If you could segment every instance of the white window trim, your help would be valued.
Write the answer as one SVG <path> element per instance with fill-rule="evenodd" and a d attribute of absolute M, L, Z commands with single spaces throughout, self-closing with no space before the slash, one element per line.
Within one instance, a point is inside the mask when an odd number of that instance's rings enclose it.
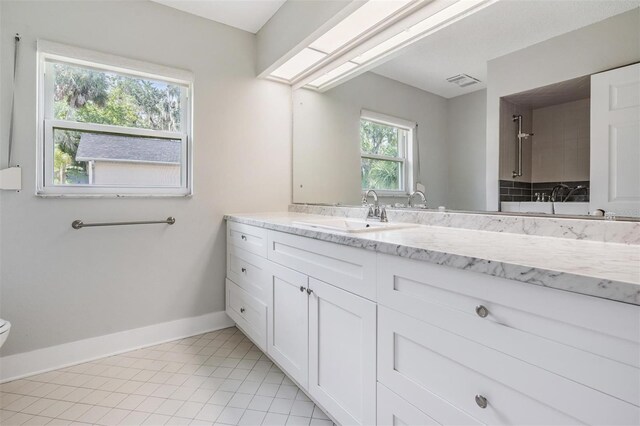
<path fill-rule="evenodd" d="M 414 134 L 416 123 L 407 120 L 384 114 L 362 109 L 360 119 L 404 129 L 408 132 L 406 143 L 399 147 L 403 155 L 400 157 L 392 157 L 388 156 L 364 153 L 361 151 L 360 155 L 361 159 L 366 158 L 393 161 L 402 163 L 403 177 L 403 188 L 400 190 L 389 190 L 373 189 L 378 195 L 390 197 L 403 197 L 409 195 L 414 184 L 414 173 L 413 169 L 414 165 L 413 155 L 414 149 Z M 364 191 L 371 188 L 361 189 Z"/>
<path fill-rule="evenodd" d="M 37 105 L 37 125 L 38 133 L 36 155 L 36 195 L 42 197 L 103 197 L 108 198 L 131 197 L 187 197 L 193 195 L 193 125 L 192 114 L 194 102 L 193 89 L 193 74 L 187 71 L 61 44 L 42 40 L 37 41 L 38 58 Z M 180 85 L 186 87 L 186 97 L 182 99 L 184 107 L 184 129 L 180 132 L 170 132 L 58 120 L 47 118 L 45 112 L 45 63 L 48 60 L 60 61 L 138 77 L 147 78 Z M 157 186 L 136 187 L 132 186 L 70 185 L 53 185 L 53 132 L 54 128 L 103 132 L 128 135 L 134 135 L 167 139 L 182 139 L 181 187 Z"/>

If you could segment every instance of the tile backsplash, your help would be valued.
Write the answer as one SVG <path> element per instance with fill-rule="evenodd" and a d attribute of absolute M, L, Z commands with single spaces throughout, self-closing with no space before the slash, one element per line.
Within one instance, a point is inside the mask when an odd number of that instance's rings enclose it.
<path fill-rule="evenodd" d="M 559 184 L 564 184 L 572 188 L 579 186 L 583 186 L 588 189 L 577 191 L 575 195 L 570 198 L 567 202 L 589 202 L 589 193 L 590 181 L 550 182 L 538 182 L 534 183 L 508 180 L 500 180 L 500 201 L 514 201 L 518 202 L 527 201 L 536 201 L 536 193 L 546 194 L 546 197 L 550 197 L 553 187 Z"/>

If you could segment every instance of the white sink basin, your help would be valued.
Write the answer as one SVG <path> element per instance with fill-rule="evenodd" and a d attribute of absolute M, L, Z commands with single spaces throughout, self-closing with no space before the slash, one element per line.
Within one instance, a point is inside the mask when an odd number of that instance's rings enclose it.
<path fill-rule="evenodd" d="M 538 213 L 553 214 L 553 204 L 550 202 L 520 202 L 520 212 L 525 213 Z"/>
<path fill-rule="evenodd" d="M 350 233 L 357 233 L 381 231 L 406 228 L 418 226 L 416 224 L 404 223 L 396 223 L 368 221 L 354 219 L 332 218 L 330 219 L 313 219 L 301 221 L 297 221 L 293 223 L 294 225 L 310 227 Z"/>
<path fill-rule="evenodd" d="M 589 215 L 589 202 L 555 202 L 554 205 L 554 209 L 556 214 L 567 215 Z"/>

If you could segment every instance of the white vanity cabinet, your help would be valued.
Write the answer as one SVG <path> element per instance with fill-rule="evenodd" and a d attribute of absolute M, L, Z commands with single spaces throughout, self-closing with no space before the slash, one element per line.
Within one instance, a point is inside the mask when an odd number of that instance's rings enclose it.
<path fill-rule="evenodd" d="M 309 393 L 313 397 L 342 424 L 359 425 L 375 425 L 376 402 L 376 303 L 310 277 L 309 282 L 310 295 L 309 300 Z"/>
<path fill-rule="evenodd" d="M 227 293 L 227 311 L 240 327 L 337 422 L 344 425 L 372 425 L 573 424 L 613 425 L 640 424 L 640 307 L 492 276 L 313 239 L 230 222 Z"/>
<path fill-rule="evenodd" d="M 309 334 L 308 283 L 308 276 L 279 265 L 273 264 L 269 266 L 271 271 L 267 300 L 268 311 L 267 330 L 267 352 L 280 366 L 293 379 L 306 389 L 308 384 L 308 338 Z"/>
<path fill-rule="evenodd" d="M 376 310 L 375 295 L 375 253 L 287 234 L 228 222 L 227 290 L 227 313 L 247 335 L 260 347 L 338 423 L 346 425 L 372 425 L 376 423 Z M 261 334 L 254 329 L 258 321 L 250 322 L 247 317 L 255 318 L 259 306 L 265 307 L 264 333 L 264 346 Z M 255 295 L 254 300 L 246 297 L 251 293 Z M 250 310 L 248 301 L 254 302 Z"/>

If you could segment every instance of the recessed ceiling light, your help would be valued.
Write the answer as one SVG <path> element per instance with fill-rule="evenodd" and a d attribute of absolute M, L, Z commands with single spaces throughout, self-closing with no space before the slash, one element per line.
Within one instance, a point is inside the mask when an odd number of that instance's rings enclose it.
<path fill-rule="evenodd" d="M 310 48 L 305 48 L 271 73 L 271 76 L 289 81 L 291 80 L 305 70 L 311 67 L 327 56 L 326 54 Z"/>

